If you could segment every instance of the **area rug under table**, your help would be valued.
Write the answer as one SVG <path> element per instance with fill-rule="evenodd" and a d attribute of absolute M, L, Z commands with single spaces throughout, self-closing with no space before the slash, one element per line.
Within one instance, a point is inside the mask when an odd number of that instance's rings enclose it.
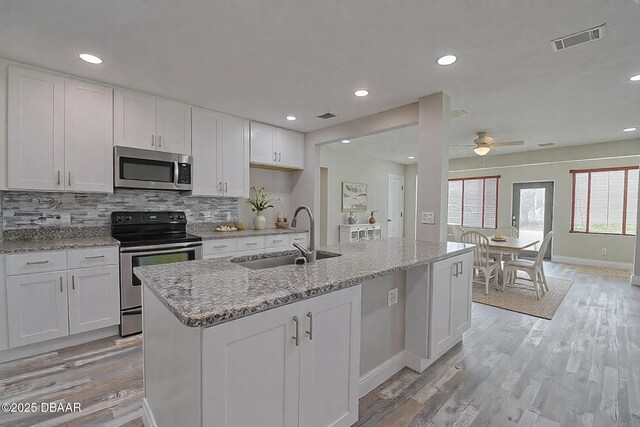
<path fill-rule="evenodd" d="M 565 296 L 573 284 L 573 281 L 551 277 L 547 277 L 548 285 L 550 290 L 538 300 L 533 290 L 520 289 L 507 287 L 505 291 L 496 290 L 490 283 L 489 295 L 485 295 L 484 291 L 485 289 L 484 284 L 474 282 L 473 287 L 473 301 L 475 302 L 550 320 L 562 302 Z"/>

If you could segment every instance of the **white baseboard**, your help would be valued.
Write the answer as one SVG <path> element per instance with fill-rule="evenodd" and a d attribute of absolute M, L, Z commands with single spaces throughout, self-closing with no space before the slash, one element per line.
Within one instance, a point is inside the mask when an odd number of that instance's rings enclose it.
<path fill-rule="evenodd" d="M 631 279 L 631 284 L 636 286 L 640 286 L 640 276 L 633 275 Z"/>
<path fill-rule="evenodd" d="M 0 351 L 0 363 L 37 355 L 58 350 L 112 336 L 119 335 L 119 328 L 117 325 L 96 330 L 69 336 L 27 345 L 19 347 L 11 348 Z"/>
<path fill-rule="evenodd" d="M 142 417 L 143 425 L 146 427 L 157 427 L 157 424 L 150 409 L 147 401 L 146 398 L 143 398 L 142 413 Z"/>
<path fill-rule="evenodd" d="M 419 373 L 423 372 L 425 369 L 431 365 L 432 361 L 431 359 L 426 359 L 417 355 L 414 353 L 406 351 L 405 358 L 406 366 L 415 371 Z"/>
<path fill-rule="evenodd" d="M 552 262 L 564 263 L 568 264 L 581 265 L 585 265 L 589 266 L 629 270 L 633 269 L 633 264 L 629 263 L 609 261 L 589 259 L 554 255 L 552 258 Z"/>
<path fill-rule="evenodd" d="M 406 366 L 405 357 L 405 351 L 403 350 L 380 365 L 361 376 L 359 389 L 361 398 L 386 381 L 388 379 L 394 375 Z"/>

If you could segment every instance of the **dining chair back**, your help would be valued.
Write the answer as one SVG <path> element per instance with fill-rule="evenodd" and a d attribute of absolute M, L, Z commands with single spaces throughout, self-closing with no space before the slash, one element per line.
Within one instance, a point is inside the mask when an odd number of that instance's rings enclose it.
<path fill-rule="evenodd" d="M 519 230 L 516 228 L 512 226 L 508 225 L 509 226 L 498 227 L 500 228 L 496 229 L 495 235 L 500 236 L 502 236 L 512 238 L 518 238 L 519 236 Z"/>
<path fill-rule="evenodd" d="M 453 241 L 457 242 L 461 242 L 461 239 L 462 235 L 465 231 L 462 226 L 456 225 L 452 225 L 448 226 L 449 230 L 448 230 L 453 239 Z"/>
<path fill-rule="evenodd" d="M 507 283 L 514 287 L 516 279 L 519 279 L 516 272 L 521 271 L 527 274 L 538 299 L 547 292 L 549 292 L 549 288 L 546 276 L 544 270 L 544 256 L 551 242 L 554 233 L 551 230 L 544 238 L 537 255 L 533 261 L 519 259 L 507 262 L 504 271 L 505 279 L 503 282 L 503 289 L 504 291 Z"/>
<path fill-rule="evenodd" d="M 492 275 L 494 278 L 496 288 L 498 284 L 498 263 L 489 256 L 489 249 L 490 243 L 488 238 L 481 233 L 474 231 L 467 231 L 462 234 L 461 239 L 461 243 L 475 244 L 474 253 L 474 272 L 483 273 L 485 281 L 485 294 L 489 294 L 489 283 Z"/>

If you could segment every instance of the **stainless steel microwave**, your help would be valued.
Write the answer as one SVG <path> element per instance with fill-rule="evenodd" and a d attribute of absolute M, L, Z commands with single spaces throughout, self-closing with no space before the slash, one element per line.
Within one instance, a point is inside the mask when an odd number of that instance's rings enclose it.
<path fill-rule="evenodd" d="M 192 190 L 192 159 L 190 155 L 171 153 L 118 146 L 114 146 L 114 187 L 119 188 L 135 188 L 187 191 Z"/>

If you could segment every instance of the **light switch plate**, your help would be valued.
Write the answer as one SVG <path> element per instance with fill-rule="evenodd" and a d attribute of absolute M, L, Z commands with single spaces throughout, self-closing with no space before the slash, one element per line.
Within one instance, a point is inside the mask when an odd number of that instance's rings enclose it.
<path fill-rule="evenodd" d="M 398 303 L 398 288 L 394 288 L 390 290 L 388 290 L 388 307 Z"/>
<path fill-rule="evenodd" d="M 435 224 L 435 213 L 433 212 L 422 212 L 421 221 L 422 224 Z"/>

